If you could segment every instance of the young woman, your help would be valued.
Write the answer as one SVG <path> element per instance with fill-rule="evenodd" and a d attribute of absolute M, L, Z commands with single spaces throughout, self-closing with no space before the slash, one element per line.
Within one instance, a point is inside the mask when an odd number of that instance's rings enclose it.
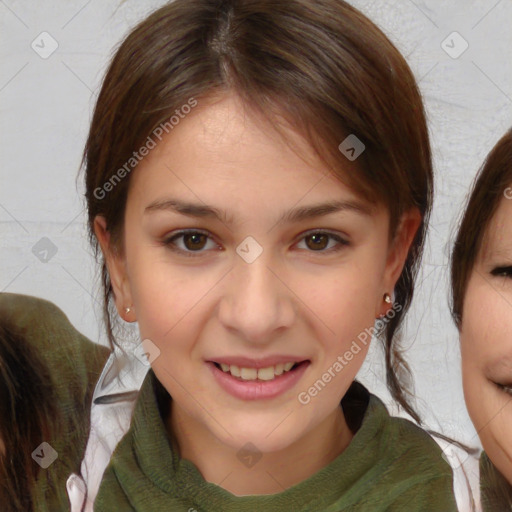
<path fill-rule="evenodd" d="M 89 428 L 89 415 L 93 390 L 107 356 L 108 349 L 92 342 L 75 330 L 61 310 L 49 302 L 35 297 L 0 292 L 0 509 L 7 512 L 52 512 L 69 510 L 66 482 L 69 473 L 78 471 L 86 447 Z"/>
<path fill-rule="evenodd" d="M 107 332 L 114 345 L 112 305 L 126 322 L 138 322 L 142 344 L 133 349 L 138 358 L 144 352 L 151 365 L 136 403 L 131 424 L 105 468 L 88 456 L 82 466 L 87 487 L 84 497 L 75 492 L 78 475 L 68 482 L 73 511 L 86 507 L 98 511 L 127 510 L 225 511 L 456 510 L 451 469 L 428 434 L 405 419 L 391 418 L 381 401 L 354 380 L 364 360 L 375 327 L 385 346 L 388 384 L 393 397 L 417 420 L 402 385 L 407 369 L 396 334 L 411 300 L 432 200 L 431 153 L 422 102 L 412 73 L 401 55 L 381 31 L 358 11 L 342 1 L 174 0 L 147 18 L 127 36 L 112 60 L 98 98 L 84 155 L 90 239 L 102 261 Z"/>
<path fill-rule="evenodd" d="M 491 151 L 476 180 L 459 229 L 452 255 L 452 313 L 460 333 L 464 390 L 468 410 L 484 448 L 480 461 L 481 497 L 484 511 L 512 511 L 512 437 L 510 427 L 512 423 L 512 131 L 507 132 Z"/>

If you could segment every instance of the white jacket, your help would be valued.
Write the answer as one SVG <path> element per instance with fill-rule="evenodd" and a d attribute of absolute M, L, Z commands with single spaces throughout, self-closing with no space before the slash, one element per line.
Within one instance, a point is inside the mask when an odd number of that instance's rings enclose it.
<path fill-rule="evenodd" d="M 132 414 L 139 390 L 150 366 L 116 348 L 110 356 L 96 385 L 93 395 L 90 418 L 90 431 L 85 453 L 81 466 L 81 475 L 72 474 L 68 477 L 66 485 L 71 508 L 71 512 L 92 512 L 95 499 L 104 473 L 114 449 L 129 428 Z"/>

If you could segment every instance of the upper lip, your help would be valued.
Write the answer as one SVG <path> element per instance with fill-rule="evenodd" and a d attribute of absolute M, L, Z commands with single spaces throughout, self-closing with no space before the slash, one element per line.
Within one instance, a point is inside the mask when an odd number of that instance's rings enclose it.
<path fill-rule="evenodd" d="M 288 355 L 276 355 L 257 359 L 254 359 L 242 356 L 229 356 L 212 358 L 207 361 L 222 364 L 231 365 L 235 365 L 239 367 L 252 368 L 258 368 L 256 369 L 271 367 L 281 363 L 282 364 L 289 362 L 302 362 L 309 359 L 298 356 Z"/>

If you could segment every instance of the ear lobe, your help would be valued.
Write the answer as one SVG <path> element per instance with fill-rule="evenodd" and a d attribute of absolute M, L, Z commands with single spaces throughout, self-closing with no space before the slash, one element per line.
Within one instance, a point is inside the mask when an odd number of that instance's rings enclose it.
<path fill-rule="evenodd" d="M 385 282 L 388 286 L 389 294 L 393 290 L 405 264 L 409 251 L 422 220 L 422 216 L 416 207 L 404 213 L 401 218 L 394 237 L 389 249 L 386 270 Z"/>
<path fill-rule="evenodd" d="M 132 301 L 129 283 L 127 278 L 125 257 L 118 250 L 112 242 L 110 233 L 107 227 L 106 220 L 103 216 L 97 215 L 94 220 L 94 231 L 101 248 L 107 267 L 114 294 L 115 303 L 119 315 L 123 318 L 126 316 L 125 307 L 132 305 Z"/>

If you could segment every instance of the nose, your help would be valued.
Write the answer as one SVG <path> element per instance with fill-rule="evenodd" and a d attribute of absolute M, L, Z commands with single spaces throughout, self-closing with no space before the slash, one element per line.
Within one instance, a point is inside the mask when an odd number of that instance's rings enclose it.
<path fill-rule="evenodd" d="M 254 262 L 248 263 L 236 255 L 233 269 L 230 273 L 218 311 L 220 321 L 226 329 L 230 331 L 239 338 L 254 344 L 268 344 L 293 324 L 295 318 L 294 295 L 287 285 L 284 274 L 268 259 L 264 251 Z"/>

